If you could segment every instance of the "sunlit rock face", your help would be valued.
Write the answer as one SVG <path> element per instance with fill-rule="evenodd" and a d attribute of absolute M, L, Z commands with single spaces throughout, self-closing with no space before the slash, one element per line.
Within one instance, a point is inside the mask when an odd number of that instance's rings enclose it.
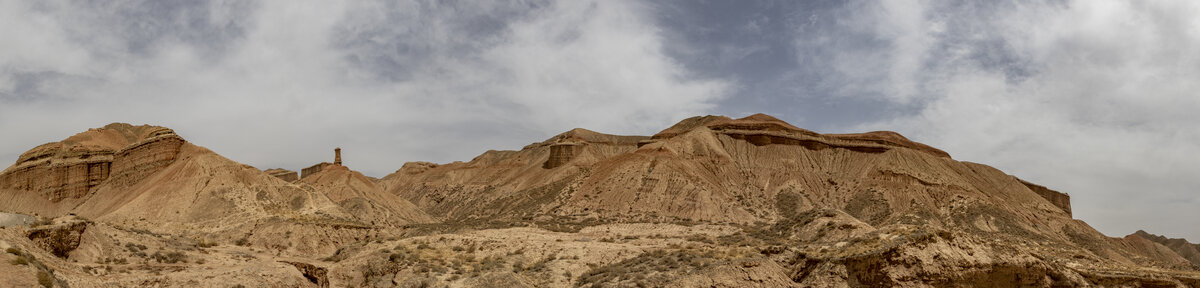
<path fill-rule="evenodd" d="M 137 126 L 121 123 L 116 123 L 78 134 L 62 141 L 44 144 L 22 154 L 14 165 L 0 174 L 0 188 L 29 191 L 40 194 L 52 202 L 83 197 L 95 187 L 107 181 L 127 185 L 138 179 L 154 173 L 175 161 L 185 141 L 168 128 L 144 125 Z"/>

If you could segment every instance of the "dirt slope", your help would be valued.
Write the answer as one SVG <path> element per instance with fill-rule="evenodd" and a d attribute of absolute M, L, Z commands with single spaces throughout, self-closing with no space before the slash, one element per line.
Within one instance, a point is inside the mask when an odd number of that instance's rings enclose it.
<path fill-rule="evenodd" d="M 338 204 L 342 209 L 352 217 L 365 224 L 372 225 L 398 226 L 406 224 L 433 222 L 432 218 L 408 201 L 393 194 L 385 193 L 374 181 L 360 173 L 340 165 L 331 165 L 319 172 L 301 179 L 300 182 L 308 185 L 323 193 L 331 201 Z"/>

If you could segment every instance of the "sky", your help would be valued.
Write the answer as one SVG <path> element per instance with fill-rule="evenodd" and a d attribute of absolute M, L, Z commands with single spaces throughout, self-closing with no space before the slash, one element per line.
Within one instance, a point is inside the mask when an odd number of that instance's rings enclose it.
<path fill-rule="evenodd" d="M 296 170 L 331 158 L 333 147 L 342 147 L 345 164 L 370 176 L 383 177 L 409 161 L 464 162 L 487 150 L 514 150 L 576 127 L 612 134 L 650 135 L 689 116 L 770 114 L 800 127 L 826 133 L 891 130 L 946 151 L 959 160 L 987 164 L 1021 178 L 1071 194 L 1074 215 L 1110 236 L 1123 236 L 1137 230 L 1200 241 L 1200 77 L 1200 1 L 918 1 L 626 1 L 620 0 L 514 1 L 0 1 L 0 161 L 12 161 L 32 147 L 113 122 L 160 125 L 233 160 L 259 167 Z"/>

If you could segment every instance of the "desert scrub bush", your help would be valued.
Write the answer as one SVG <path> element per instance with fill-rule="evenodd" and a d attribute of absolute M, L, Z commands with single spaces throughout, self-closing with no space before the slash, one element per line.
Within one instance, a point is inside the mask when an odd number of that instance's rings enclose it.
<path fill-rule="evenodd" d="M 489 256 L 482 259 L 475 268 L 475 271 L 487 271 L 500 269 L 502 267 L 506 264 L 506 260 L 499 256 Z"/>
<path fill-rule="evenodd" d="M 151 255 L 153 259 L 160 263 L 174 264 L 175 263 L 182 262 L 186 263 L 185 256 L 183 253 L 177 251 L 169 252 L 165 254 L 161 253 L 161 250 Z"/>
<path fill-rule="evenodd" d="M 21 252 L 18 248 L 14 247 L 10 247 L 5 250 L 5 251 L 10 254 L 17 255 L 21 255 Z"/>
<path fill-rule="evenodd" d="M 388 260 L 391 262 L 398 262 L 415 261 L 419 260 L 419 256 L 410 254 L 406 251 L 402 251 L 404 252 L 393 253 L 389 255 Z"/>
<path fill-rule="evenodd" d="M 579 276 L 577 286 L 610 286 L 604 283 L 616 281 L 629 281 L 632 283 L 612 283 L 616 286 L 663 286 L 675 277 L 705 269 L 714 265 L 721 261 L 709 255 L 695 251 L 679 250 L 675 251 L 655 250 L 620 262 L 602 266 L 596 266 Z"/>
<path fill-rule="evenodd" d="M 39 284 L 43 287 L 49 288 L 53 286 L 53 276 L 49 273 L 43 270 L 39 270 L 36 275 Z"/>
<path fill-rule="evenodd" d="M 244 238 L 237 239 L 234 244 L 238 246 L 248 246 L 249 244 L 249 239 L 246 237 L 242 237 Z"/>
<path fill-rule="evenodd" d="M 363 287 L 371 286 L 372 283 L 376 283 L 378 280 L 389 276 L 401 270 L 401 266 L 395 262 L 382 261 L 379 259 L 368 260 L 364 265 L 359 267 L 359 271 L 361 271 L 364 281 L 360 286 Z"/>
<path fill-rule="evenodd" d="M 15 265 L 28 265 L 29 262 L 28 261 L 24 256 L 17 256 L 17 258 L 13 260 L 10 261 L 10 264 Z"/>
<path fill-rule="evenodd" d="M 201 240 L 197 240 L 197 242 L 195 246 L 199 248 L 205 248 L 214 247 L 218 245 L 217 243 L 203 239 L 199 239 Z"/>
<path fill-rule="evenodd" d="M 48 225 L 53 224 L 53 220 L 51 219 L 45 218 L 41 218 L 36 221 L 32 222 L 29 227 L 36 227 Z"/>
<path fill-rule="evenodd" d="M 548 263 L 556 259 L 558 257 L 551 255 L 539 261 L 532 263 L 526 267 L 526 270 L 537 272 L 547 270 Z"/>
<path fill-rule="evenodd" d="M 134 253 L 135 253 L 146 250 L 148 248 L 144 245 L 131 243 L 127 243 L 126 242 L 125 247 L 129 252 Z"/>
<path fill-rule="evenodd" d="M 710 239 L 707 235 L 695 234 L 691 235 L 690 235 L 685 238 L 688 241 L 697 242 L 709 244 L 714 244 L 714 241 Z"/>

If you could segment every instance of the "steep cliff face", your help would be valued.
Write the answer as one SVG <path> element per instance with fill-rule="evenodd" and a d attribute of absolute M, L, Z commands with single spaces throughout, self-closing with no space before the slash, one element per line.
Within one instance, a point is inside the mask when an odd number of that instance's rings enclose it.
<path fill-rule="evenodd" d="M 1035 184 L 1022 180 L 1018 179 L 1021 183 L 1031 190 L 1057 207 L 1061 209 L 1069 215 L 1072 213 L 1070 202 L 1070 197 L 1068 194 L 1049 189 L 1043 186 Z"/>
<path fill-rule="evenodd" d="M 169 130 L 165 130 L 158 134 L 116 151 L 111 167 L 111 181 L 116 185 L 131 185 L 159 171 L 163 168 L 175 162 L 185 141 Z"/>
<path fill-rule="evenodd" d="M 569 162 L 581 151 L 584 144 L 576 143 L 557 143 L 550 146 L 550 156 L 543 166 L 543 168 L 552 169 L 560 166 Z"/>
<path fill-rule="evenodd" d="M 301 170 L 300 177 L 302 179 L 318 173 L 327 167 L 334 165 L 328 162 L 322 162 L 303 169 Z"/>
<path fill-rule="evenodd" d="M 35 198 L 53 203 L 71 200 L 61 206 L 68 207 L 102 184 L 127 185 L 147 176 L 174 162 L 184 141 L 171 130 L 163 127 L 143 125 L 137 126 L 121 123 L 114 123 L 101 128 L 93 129 L 73 136 L 59 142 L 44 144 L 22 154 L 14 165 L 0 173 L 0 190 L 23 191 L 23 195 L 9 195 L 20 198 Z M 57 215 L 56 209 L 33 209 Z"/>

